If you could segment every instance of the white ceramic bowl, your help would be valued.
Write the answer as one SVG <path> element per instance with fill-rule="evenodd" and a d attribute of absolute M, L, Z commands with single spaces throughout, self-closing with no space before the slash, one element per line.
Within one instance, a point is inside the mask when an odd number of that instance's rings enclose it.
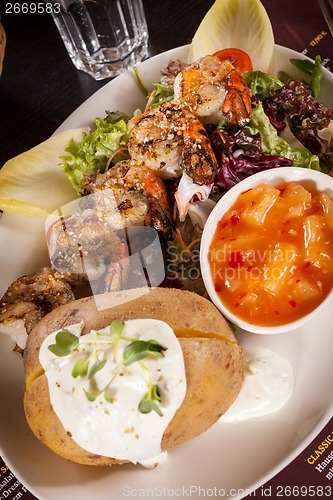
<path fill-rule="evenodd" d="M 212 239 L 216 230 L 217 224 L 224 214 L 234 203 L 241 193 L 260 184 L 265 183 L 275 186 L 281 185 L 287 182 L 297 181 L 301 183 L 303 187 L 312 191 L 324 192 L 333 199 L 333 177 L 317 171 L 309 169 L 297 167 L 283 167 L 266 170 L 252 175 L 231 188 L 219 201 L 211 212 L 204 228 L 201 244 L 200 256 L 201 270 L 205 286 L 211 299 L 224 316 L 238 327 L 253 333 L 264 334 L 275 334 L 288 332 L 297 329 L 321 313 L 329 304 L 333 302 L 333 289 L 317 308 L 311 312 L 297 320 L 292 322 L 277 326 L 260 326 L 255 324 L 251 324 L 239 318 L 228 310 L 215 290 L 208 260 L 209 251 Z"/>

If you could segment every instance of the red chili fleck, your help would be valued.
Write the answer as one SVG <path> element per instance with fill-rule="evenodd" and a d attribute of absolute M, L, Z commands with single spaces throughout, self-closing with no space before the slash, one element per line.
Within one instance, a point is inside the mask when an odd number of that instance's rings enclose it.
<path fill-rule="evenodd" d="M 244 191 L 241 193 L 242 195 L 251 191 L 253 188 L 249 188 L 249 189 Z"/>
<path fill-rule="evenodd" d="M 230 238 L 229 241 L 236 241 L 236 237 L 232 237 L 234 238 Z"/>
<path fill-rule="evenodd" d="M 239 297 L 240 298 L 244 298 L 247 294 L 247 292 L 244 292 L 240 294 Z"/>
<path fill-rule="evenodd" d="M 304 267 L 307 269 L 310 267 L 311 263 L 310 261 L 309 261 L 305 263 Z"/>
<path fill-rule="evenodd" d="M 297 304 L 295 300 L 290 300 L 292 301 L 289 301 L 290 306 L 294 308 L 294 306 L 295 308 Z"/>
<path fill-rule="evenodd" d="M 236 308 L 239 307 L 240 304 L 239 303 L 235 303 L 234 307 Z"/>
<path fill-rule="evenodd" d="M 236 214 L 233 214 L 230 218 L 230 220 L 231 224 L 236 225 L 238 224 L 240 220 L 240 216 Z"/>
<path fill-rule="evenodd" d="M 244 258 L 243 253 L 241 250 L 238 250 L 234 251 L 229 254 L 228 263 L 229 267 L 234 268 L 244 264 Z"/>
<path fill-rule="evenodd" d="M 220 220 L 217 225 L 219 229 L 224 229 L 228 224 L 228 220 L 222 221 L 224 220 Z"/>

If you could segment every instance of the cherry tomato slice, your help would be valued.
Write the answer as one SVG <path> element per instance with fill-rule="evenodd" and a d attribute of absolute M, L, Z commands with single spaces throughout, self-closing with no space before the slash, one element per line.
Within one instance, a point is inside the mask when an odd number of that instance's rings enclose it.
<path fill-rule="evenodd" d="M 227 48 L 216 52 L 212 54 L 222 60 L 229 59 L 237 70 L 242 74 L 249 71 L 253 70 L 252 62 L 250 56 L 244 51 L 240 49 L 236 48 Z"/>

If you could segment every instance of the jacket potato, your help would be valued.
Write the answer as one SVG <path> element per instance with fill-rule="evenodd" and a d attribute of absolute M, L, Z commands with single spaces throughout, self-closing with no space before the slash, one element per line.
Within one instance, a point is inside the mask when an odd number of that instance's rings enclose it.
<path fill-rule="evenodd" d="M 56 453 L 67 459 L 78 463 L 92 465 L 110 465 L 124 463 L 128 461 L 93 454 L 80 447 L 66 430 L 53 409 L 49 394 L 48 381 L 39 360 L 39 350 L 42 342 L 50 333 L 73 324 L 84 322 L 83 335 L 94 329 L 100 329 L 110 324 L 115 319 L 123 321 L 144 318 L 157 319 L 165 322 L 172 328 L 180 343 L 184 359 L 187 387 L 185 398 L 164 432 L 161 444 L 162 451 L 168 451 L 208 430 L 226 411 L 237 397 L 243 382 L 243 364 L 242 351 L 229 325 L 212 303 L 195 293 L 173 289 L 151 288 L 144 294 L 135 294 L 135 290 L 115 292 L 98 297 L 98 308 L 94 297 L 83 298 L 61 306 L 44 317 L 30 333 L 24 353 L 25 382 L 24 399 L 24 408 L 27 421 L 35 436 L 44 444 Z"/>

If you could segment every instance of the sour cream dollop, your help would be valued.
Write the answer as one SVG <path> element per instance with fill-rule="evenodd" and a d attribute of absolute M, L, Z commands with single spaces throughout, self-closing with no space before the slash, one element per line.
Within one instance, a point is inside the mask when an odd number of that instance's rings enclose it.
<path fill-rule="evenodd" d="M 221 422 L 237 422 L 270 414 L 279 410 L 287 403 L 293 391 L 294 382 L 293 371 L 289 362 L 268 349 L 262 348 L 254 349 L 243 349 L 245 369 L 245 378 L 240 392 L 236 400 L 224 415 L 220 419 Z"/>
<path fill-rule="evenodd" d="M 89 452 L 135 463 L 139 462 L 148 467 L 165 461 L 165 454 L 162 453 L 161 442 L 165 430 L 183 401 L 186 393 L 186 379 L 183 355 L 179 342 L 170 326 L 163 321 L 148 319 L 127 320 L 121 336 L 130 340 L 120 339 L 114 349 L 114 343 L 110 342 L 110 326 L 81 336 L 83 325 L 71 325 L 65 329 L 78 337 L 80 347 L 73 353 L 60 358 L 49 350 L 49 346 L 55 343 L 58 330 L 50 334 L 44 341 L 40 349 L 39 359 L 47 377 L 51 403 L 55 412 L 66 430 L 77 444 Z M 123 366 L 123 354 L 126 347 L 137 340 L 147 341 L 152 339 L 166 347 L 162 357 L 151 355 L 127 366 Z M 86 376 L 73 378 L 72 371 L 78 360 L 91 356 L 90 367 L 96 361 L 96 348 L 98 360 L 105 363 L 91 380 Z M 150 383 L 156 385 L 162 401 L 156 401 L 163 415 L 161 416 L 154 410 L 143 414 L 138 408 L 140 403 L 147 395 Z M 92 402 L 87 398 L 87 394 L 102 392 Z"/>

